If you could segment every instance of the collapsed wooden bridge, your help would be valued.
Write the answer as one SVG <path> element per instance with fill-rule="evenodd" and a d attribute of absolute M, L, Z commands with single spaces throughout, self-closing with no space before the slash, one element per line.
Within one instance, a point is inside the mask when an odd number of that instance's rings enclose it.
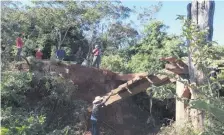
<path fill-rule="evenodd" d="M 43 65 L 41 70 L 50 72 L 54 72 L 59 74 L 66 79 L 69 79 L 75 83 L 73 84 L 81 84 L 82 82 L 89 81 L 94 81 L 94 83 L 98 83 L 98 82 L 102 83 L 102 78 L 106 77 L 103 82 L 107 81 L 109 75 L 112 80 L 123 82 L 125 82 L 124 83 L 120 85 L 119 84 L 117 88 L 110 90 L 113 94 L 111 96 L 105 104 L 108 105 L 121 100 L 128 97 L 135 95 L 143 91 L 152 86 L 159 86 L 164 85 L 170 83 L 174 83 L 180 77 L 188 75 L 188 66 L 181 60 L 172 57 L 168 57 L 159 59 L 168 62 L 165 66 L 165 68 L 162 72 L 155 74 L 142 73 L 126 74 L 123 75 L 117 74 L 107 70 L 100 70 L 93 68 L 84 67 L 77 65 L 69 65 L 61 63 L 56 63 L 53 64 L 48 61 L 40 61 L 43 63 L 37 65 Z M 28 64 L 22 67 L 27 71 L 28 67 L 33 67 Z M 98 81 L 95 77 L 95 80 L 93 80 L 94 76 L 98 76 L 99 80 Z M 79 73 L 88 73 L 84 75 Z M 28 63 L 28 61 L 26 58 L 26 62 Z M 40 67 L 38 67 L 38 70 L 40 70 Z M 108 95 L 109 92 L 106 94 L 104 95 Z"/>
<path fill-rule="evenodd" d="M 180 60 L 174 59 L 176 58 L 169 57 L 160 59 L 169 62 L 165 65 L 165 69 L 160 73 L 154 74 L 142 73 L 136 74 L 120 75 L 115 78 L 118 80 L 128 81 L 127 82 L 120 85 L 116 88 L 111 90 L 112 94 L 108 100 L 106 101 L 105 105 L 108 106 L 112 104 L 122 100 L 128 97 L 134 96 L 135 95 L 143 91 L 144 91 L 152 86 L 159 86 L 164 85 L 170 83 L 178 82 L 178 78 L 183 77 L 188 75 L 188 67 L 185 63 Z M 177 88 L 177 95 L 181 97 L 189 97 L 190 93 L 190 92 L 185 89 L 184 90 L 184 86 Z M 185 109 L 185 106 L 183 102 L 177 101 L 176 104 L 176 108 L 180 109 L 181 110 Z M 182 113 L 177 113 L 176 116 L 176 120 L 181 120 L 184 115 L 183 111 Z M 92 135 L 90 134 L 92 133 L 88 132 L 84 135 Z M 109 93 L 105 94 L 108 95 L 108 94 Z"/>
<path fill-rule="evenodd" d="M 164 60 L 169 62 L 169 64 L 166 64 L 164 71 L 161 73 L 155 74 L 157 75 L 153 74 L 148 75 L 148 73 L 143 73 L 135 76 L 134 78 L 119 86 L 115 89 L 111 90 L 112 94 L 111 96 L 105 104 L 105 105 L 109 105 L 120 100 L 124 99 L 124 98 L 132 96 L 146 90 L 148 88 L 152 86 L 152 85 L 157 86 L 159 86 L 164 85 L 169 83 L 173 83 L 177 80 L 179 76 L 187 75 L 188 73 L 188 66 L 183 62 L 174 58 L 168 57 L 170 58 L 163 58 L 160 60 Z M 121 78 L 127 78 L 124 74 Z"/>
<path fill-rule="evenodd" d="M 16 65 L 16 70 L 27 71 L 32 70 L 32 73 L 49 74 L 56 74 L 74 83 L 73 84 L 78 86 L 78 90 L 70 90 L 72 100 L 73 99 L 80 99 L 86 101 L 91 105 L 91 103 L 94 99 L 95 96 L 101 96 L 108 95 L 109 91 L 113 93 L 106 103 L 105 103 L 107 107 L 104 114 L 105 118 L 104 120 L 114 127 L 117 131 L 117 134 L 129 134 L 126 132 L 134 132 L 134 129 L 127 129 L 127 127 L 133 126 L 125 120 L 124 116 L 130 115 L 130 111 L 133 113 L 130 107 L 124 104 L 132 101 L 129 100 L 118 103 L 120 101 L 127 98 L 135 95 L 153 86 L 159 86 L 164 85 L 168 83 L 176 83 L 176 95 L 181 98 L 185 97 L 189 99 L 190 95 L 190 91 L 184 88 L 184 84 L 178 80 L 182 78 L 188 79 L 188 66 L 181 60 L 170 57 L 167 58 L 160 59 L 167 62 L 163 71 L 158 73 L 150 74 L 146 73 L 142 73 L 126 74 L 123 75 L 112 72 L 108 70 L 100 69 L 85 67 L 80 65 L 72 64 L 67 64 L 62 62 L 54 61 L 36 61 L 30 62 L 31 60 Z M 185 115 L 183 112 L 185 112 L 186 106 L 183 102 L 176 100 L 176 110 L 180 111 L 176 113 L 176 122 L 184 119 Z M 132 119 L 133 123 L 140 122 L 136 120 Z"/>
<path fill-rule="evenodd" d="M 62 77 L 71 81 L 78 86 L 78 90 L 72 95 L 73 99 L 80 99 L 91 103 L 95 96 L 101 96 L 108 95 L 109 91 L 113 93 L 110 97 L 105 104 L 108 106 L 105 113 L 106 117 L 105 121 L 110 122 L 116 129 L 118 134 L 124 132 L 128 132 L 123 130 L 127 127 L 121 127 L 124 126 L 131 126 L 130 123 L 123 122 L 123 116 L 130 114 L 130 109 L 128 112 L 129 107 L 122 104 L 116 104 L 117 102 L 129 97 L 133 96 L 143 91 L 152 86 L 159 86 L 164 85 L 168 83 L 178 83 L 178 79 L 188 75 L 188 67 L 185 63 L 180 60 L 170 57 L 168 58 L 160 59 L 167 62 L 163 71 L 159 73 L 150 74 L 146 73 L 125 74 L 123 75 L 112 72 L 107 70 L 85 67 L 80 65 L 72 64 L 65 64 L 60 62 L 40 61 L 40 63 L 36 62 L 29 64 L 23 64 L 18 67 L 21 70 L 25 70 L 29 69 L 33 70 L 37 70 L 41 73 L 51 73 L 60 75 Z M 180 98 L 183 97 L 189 96 L 190 92 L 185 90 L 182 84 L 181 87 L 177 87 L 177 94 Z M 180 108 L 185 109 L 184 103 L 177 101 L 176 104 L 176 108 Z M 183 113 L 176 112 L 176 120 L 183 118 Z M 117 114 L 112 116 L 112 112 Z M 131 129 L 127 129 L 131 131 Z"/>

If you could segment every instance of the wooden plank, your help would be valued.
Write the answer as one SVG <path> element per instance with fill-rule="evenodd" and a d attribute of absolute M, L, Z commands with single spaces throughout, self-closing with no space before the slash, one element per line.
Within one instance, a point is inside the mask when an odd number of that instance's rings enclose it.
<path fill-rule="evenodd" d="M 120 86 L 120 90 L 119 92 L 116 88 L 115 91 L 118 93 L 114 93 L 114 89 L 113 91 L 112 89 L 113 93 L 113 94 L 108 100 L 105 104 L 106 106 L 113 103 L 123 99 L 127 97 L 129 97 L 139 93 L 146 90 L 149 87 L 153 84 L 154 85 L 158 86 L 163 85 L 169 83 L 170 83 L 170 81 L 168 77 L 164 75 L 160 75 L 154 76 L 156 75 L 152 75 L 148 76 L 148 79 L 152 82 L 154 83 L 150 83 L 146 78 L 143 78 L 137 81 L 136 82 L 129 85 L 129 91 L 131 91 L 131 93 L 126 89 L 125 88 L 127 88 L 128 87 L 121 87 Z M 127 86 L 126 83 L 125 86 Z M 122 88 L 124 88 L 125 89 L 121 89 Z"/>
<path fill-rule="evenodd" d="M 123 85 L 117 86 L 119 87 L 111 91 L 114 93 L 118 93 L 118 92 L 123 90 L 128 86 L 129 86 L 134 83 L 141 79 L 142 78 L 136 78 L 132 80 L 130 80 L 126 83 L 122 84 Z"/>
<path fill-rule="evenodd" d="M 130 95 L 130 93 L 126 91 L 118 94 L 116 94 L 110 97 L 105 104 L 106 106 L 120 100 L 130 96 L 132 96 L 143 91 L 147 89 L 150 85 L 149 83 L 145 81 L 145 82 L 138 86 L 131 89 L 132 93 Z"/>
<path fill-rule="evenodd" d="M 123 75 L 119 74 L 116 76 L 116 80 L 127 81 L 131 80 L 137 77 L 143 77 L 148 76 L 148 73 L 136 73 L 132 74 L 125 74 Z"/>
<path fill-rule="evenodd" d="M 127 85 L 128 86 L 130 87 L 138 82 L 138 84 L 140 80 L 145 80 L 149 81 L 146 79 L 146 77 L 142 78 L 136 78 L 127 82 L 128 83 L 121 84 L 123 85 L 117 86 L 119 87 L 111 91 L 115 94 L 118 93 L 124 90 L 126 90 Z M 148 79 L 151 81 L 147 83 L 152 84 L 157 85 L 155 84 L 165 81 L 170 79 L 165 75 L 160 75 L 154 76 L 156 75 L 151 75 L 147 77 L 149 78 Z M 150 83 L 151 82 L 153 83 Z"/>
<path fill-rule="evenodd" d="M 154 85 L 160 84 L 160 83 L 165 81 L 170 79 L 165 75 L 150 75 L 149 77 L 148 75 L 148 80 L 149 78 Z"/>
<path fill-rule="evenodd" d="M 165 57 L 167 58 L 162 58 L 159 60 L 167 61 L 171 64 L 166 64 L 166 69 L 171 71 L 177 74 L 188 74 L 188 65 L 181 60 L 179 60 L 173 57 Z"/>
<path fill-rule="evenodd" d="M 166 69 L 174 73 L 179 75 L 184 74 L 188 74 L 188 68 L 184 67 L 181 67 L 175 64 L 166 64 L 165 66 L 165 70 Z"/>

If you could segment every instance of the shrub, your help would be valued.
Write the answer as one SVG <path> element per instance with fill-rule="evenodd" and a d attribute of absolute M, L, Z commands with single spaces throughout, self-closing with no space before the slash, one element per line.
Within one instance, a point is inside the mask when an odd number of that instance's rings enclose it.
<path fill-rule="evenodd" d="M 104 56 L 102 59 L 102 67 L 110 70 L 116 72 L 124 73 L 128 72 L 127 63 L 120 55 L 111 55 L 107 56 Z"/>
<path fill-rule="evenodd" d="M 85 127 L 83 119 L 79 118 L 86 114 L 87 103 L 81 100 L 72 99 L 78 87 L 56 75 L 45 74 L 40 72 L 35 72 L 31 73 L 27 72 L 2 72 L 1 93 L 2 93 L 1 112 L 2 115 L 1 120 L 2 125 L 1 130 L 1 135 L 28 134 L 37 134 L 41 135 L 52 134 L 74 134 L 79 135 L 85 131 Z"/>

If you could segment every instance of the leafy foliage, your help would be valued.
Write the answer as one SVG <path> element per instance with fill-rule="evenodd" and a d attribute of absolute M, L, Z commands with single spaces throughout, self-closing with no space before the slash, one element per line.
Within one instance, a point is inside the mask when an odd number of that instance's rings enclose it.
<path fill-rule="evenodd" d="M 25 72 L 5 72 L 2 74 L 1 91 L 2 95 L 1 110 L 2 117 L 1 120 L 2 127 L 1 128 L 1 134 L 67 134 L 79 134 L 85 131 L 85 125 L 81 121 L 79 116 L 84 115 L 87 107 L 85 102 L 78 100 L 73 100 L 72 96 L 78 88 L 71 83 L 65 81 L 61 78 L 56 76 L 49 75 L 45 75 L 38 72 L 31 73 Z"/>
<path fill-rule="evenodd" d="M 147 25 L 145 26 L 144 37 L 141 42 L 135 45 L 131 46 L 129 46 L 126 48 L 115 54 L 119 54 L 121 58 L 126 67 L 127 68 L 120 68 L 126 70 L 130 72 L 153 72 L 158 71 L 163 68 L 164 64 L 159 60 L 161 57 L 172 56 L 180 57 L 184 55 L 184 53 L 181 49 L 181 47 L 183 43 L 180 37 L 168 35 L 166 32 L 167 25 L 166 27 L 162 22 L 158 21 L 152 21 Z M 115 64 L 110 64 L 110 61 L 104 61 L 102 63 L 104 67 L 104 65 L 112 65 L 106 67 L 112 70 L 111 66 Z M 108 56 L 111 59 L 115 58 L 114 54 L 107 56 L 107 60 L 108 60 Z M 115 57 L 118 58 L 118 56 Z M 116 71 L 119 72 L 121 71 Z"/>
<path fill-rule="evenodd" d="M 197 93 L 198 97 L 195 99 L 189 102 L 191 108 L 193 108 L 201 110 L 206 111 L 207 121 L 205 130 L 202 134 L 222 134 L 224 130 L 223 123 L 224 119 L 223 114 L 224 109 L 223 107 L 224 105 L 223 98 L 219 96 L 223 88 L 221 84 L 224 79 L 222 75 L 221 76 L 219 75 L 217 79 L 210 79 L 209 75 L 210 73 L 209 67 L 210 68 L 214 67 L 215 60 L 222 59 L 223 59 L 224 55 L 217 56 L 216 52 L 219 54 L 223 54 L 219 51 L 223 49 L 223 47 L 211 46 L 215 43 L 207 41 L 206 40 L 205 35 L 206 35 L 208 31 L 206 30 L 201 30 L 196 26 L 194 24 L 190 24 L 190 21 L 180 16 L 179 15 L 179 19 L 182 20 L 183 24 L 183 36 L 189 41 L 190 41 L 188 45 L 188 53 L 190 54 L 192 61 L 199 72 L 203 73 L 203 79 L 200 78 L 202 78 L 199 73 L 197 76 L 199 81 L 195 82 L 198 84 L 189 84 L 189 87 L 198 91 Z"/>
<path fill-rule="evenodd" d="M 128 70 L 127 63 L 125 63 L 125 60 L 121 57 L 118 55 L 112 55 L 110 56 L 104 56 L 102 60 L 102 66 L 106 68 L 107 69 L 111 69 L 109 70 L 117 72 L 122 73 L 126 73 Z"/>
<path fill-rule="evenodd" d="M 146 72 L 155 73 L 163 69 L 164 63 L 159 60 L 161 57 L 172 56 L 179 58 L 186 56 L 187 51 L 195 51 L 192 57 L 197 66 L 206 73 L 207 79 L 203 85 L 196 87 L 200 92 L 200 100 L 190 102 L 191 107 L 197 109 L 206 110 L 208 122 L 206 126 L 205 134 L 223 134 L 223 100 L 220 96 L 223 89 L 221 82 L 224 78 L 223 72 L 218 75 L 218 79 L 209 79 L 207 67 L 216 66 L 219 60 L 223 60 L 224 47 L 220 46 L 215 46 L 213 42 L 207 42 L 203 39 L 207 31 L 200 31 L 193 25 L 189 26 L 189 22 L 180 16 L 184 23 L 182 36 L 170 35 L 165 31 L 169 28 L 160 21 L 152 20 L 154 14 L 159 11 L 162 5 L 154 6 L 145 10 L 143 13 L 139 13 L 139 17 L 143 21 L 147 20 L 143 34 L 138 31 L 126 20 L 135 10 L 124 6 L 118 1 L 47 1 L 33 1 L 31 5 L 22 4 L 19 2 L 3 1 L 1 9 L 2 16 L 1 25 L 2 65 L 3 69 L 1 87 L 2 98 L 1 107 L 1 121 L 2 125 L 1 130 L 1 134 L 58 134 L 81 134 L 86 129 L 80 119 L 80 115 L 85 113 L 87 104 L 83 101 L 71 99 L 78 88 L 69 82 L 67 82 L 58 76 L 52 75 L 48 73 L 44 74 L 39 72 L 8 72 L 8 64 L 11 64 L 16 53 L 15 40 L 18 34 L 22 33 L 25 44 L 23 48 L 23 55 L 27 56 L 34 55 L 37 48 L 41 48 L 44 54 L 44 58 L 47 59 L 54 56 L 56 50 L 64 47 L 67 55 L 67 59 L 74 61 L 74 55 L 80 46 L 84 52 L 83 57 L 89 59 L 91 58 L 91 51 L 94 44 L 99 44 L 104 51 L 104 55 L 102 59 L 102 66 L 113 71 L 121 73 Z M 148 92 L 152 92 L 154 97 L 161 99 L 173 97 L 175 92 L 174 85 L 171 84 L 164 87 L 152 87 Z M 171 127 L 172 132 L 168 131 L 169 133 L 197 134 L 197 131 L 192 130 L 191 125 L 186 125 L 187 129 L 182 129 L 178 133 Z M 137 95 L 137 102 L 143 106 L 148 106 L 148 101 L 144 103 L 146 96 Z M 183 44 L 186 39 L 192 41 L 188 47 Z M 139 40 L 139 35 L 143 35 L 141 40 Z M 35 65 L 37 69 L 42 65 Z"/>
<path fill-rule="evenodd" d="M 83 58 L 84 56 L 85 58 L 87 54 L 92 45 L 100 36 L 99 32 L 101 28 L 101 21 L 104 21 L 109 18 L 114 17 L 113 21 L 114 20 L 125 18 L 129 17 L 129 13 L 132 10 L 116 2 L 98 1 L 100 2 L 87 2 L 89 1 L 81 2 L 72 1 L 62 2 L 53 1 L 51 2 L 32 2 L 32 5 L 28 5 L 22 4 L 18 2 L 2 2 L 3 7 L 1 8 L 2 12 L 2 37 L 1 43 L 5 52 L 3 54 L 7 60 L 13 60 L 13 55 L 5 56 L 8 54 L 14 54 L 13 49 L 15 45 L 15 40 L 19 33 L 23 33 L 23 39 L 25 43 L 23 50 L 23 55 L 27 56 L 34 55 L 37 47 L 43 49 L 44 54 L 44 58 L 50 58 L 52 52 L 55 47 L 56 50 L 65 47 L 69 47 L 72 51 L 66 55 L 71 56 L 75 54 L 80 46 L 84 52 Z M 95 37 L 90 38 L 89 37 L 91 34 Z M 91 40 L 95 40 L 92 44 Z M 111 21 L 107 21 L 108 24 Z"/>
<path fill-rule="evenodd" d="M 182 125 L 174 125 L 176 124 L 166 126 L 165 128 L 165 126 L 161 128 L 161 132 L 158 133 L 158 135 L 174 135 L 172 134 L 180 135 L 196 135 L 200 134 L 200 132 L 193 129 L 193 127 L 191 123 L 186 123 Z"/>

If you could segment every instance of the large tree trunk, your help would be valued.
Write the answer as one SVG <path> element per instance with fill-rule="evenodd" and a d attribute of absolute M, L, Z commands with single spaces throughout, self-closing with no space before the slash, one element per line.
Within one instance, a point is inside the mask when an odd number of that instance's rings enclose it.
<path fill-rule="evenodd" d="M 213 19 L 215 6 L 215 2 L 214 1 L 200 0 L 193 0 L 191 4 L 189 4 L 187 9 L 188 11 L 188 18 L 191 19 L 191 23 L 196 24 L 199 28 L 201 30 L 205 30 L 207 27 L 208 29 L 208 34 L 206 34 L 205 39 L 205 41 L 212 41 L 213 31 Z M 198 86 L 203 85 L 205 81 L 205 73 L 202 71 L 198 69 L 197 65 L 195 66 L 193 61 L 193 57 L 194 51 L 191 51 L 189 50 L 188 58 L 190 81 L 191 84 L 195 84 Z M 191 109 L 190 112 L 190 119 L 194 127 L 198 129 L 203 129 L 204 125 L 204 113 L 205 112 L 194 109 Z M 197 99 L 198 97 L 197 89 L 193 88 L 191 90 L 191 99 Z M 193 50 L 197 49 L 198 48 L 193 48 Z M 192 41 L 188 41 L 189 44 Z"/>

